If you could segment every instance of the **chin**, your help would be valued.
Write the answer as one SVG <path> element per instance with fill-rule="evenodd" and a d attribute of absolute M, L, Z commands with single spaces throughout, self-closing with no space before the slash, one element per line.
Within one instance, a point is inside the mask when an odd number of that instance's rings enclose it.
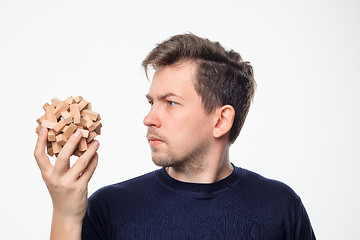
<path fill-rule="evenodd" d="M 162 167 L 171 167 L 177 164 L 177 162 L 173 156 L 165 154 L 162 154 L 152 153 L 152 160 L 155 165 Z"/>
<path fill-rule="evenodd" d="M 160 167 L 171 167 L 173 165 L 171 161 L 165 159 L 161 159 L 154 157 L 152 157 L 152 160 L 154 164 Z"/>

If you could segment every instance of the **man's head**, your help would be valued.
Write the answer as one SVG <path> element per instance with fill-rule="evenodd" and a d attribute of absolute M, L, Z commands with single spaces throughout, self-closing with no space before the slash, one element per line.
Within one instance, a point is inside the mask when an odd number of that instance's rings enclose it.
<path fill-rule="evenodd" d="M 198 95 L 193 86 L 196 70 L 196 65 L 188 61 L 174 65 L 164 66 L 158 68 L 155 73 L 148 93 L 146 97 L 151 106 L 149 113 L 144 117 L 144 124 L 149 127 L 147 135 L 152 151 L 152 156 L 153 162 L 157 165 L 165 167 L 182 167 L 201 163 L 203 159 L 210 155 L 209 151 L 212 145 L 212 132 L 215 125 L 216 118 L 214 113 L 207 113 L 203 107 L 200 96 Z"/>
<path fill-rule="evenodd" d="M 244 62 L 239 54 L 233 50 L 227 51 L 217 42 L 212 42 L 207 39 L 201 38 L 193 34 L 184 34 L 174 36 L 156 46 L 145 59 L 142 64 L 147 75 L 149 65 L 156 70 L 162 67 L 167 66 L 174 66 L 179 63 L 186 61 L 190 61 L 196 65 L 195 74 L 194 89 L 200 97 L 203 106 L 206 112 L 211 113 L 216 109 L 225 105 L 231 105 L 235 111 L 235 115 L 231 129 L 230 129 L 228 138 L 230 143 L 234 142 L 238 136 L 246 118 L 254 93 L 256 85 L 253 74 L 252 66 L 247 62 Z"/>

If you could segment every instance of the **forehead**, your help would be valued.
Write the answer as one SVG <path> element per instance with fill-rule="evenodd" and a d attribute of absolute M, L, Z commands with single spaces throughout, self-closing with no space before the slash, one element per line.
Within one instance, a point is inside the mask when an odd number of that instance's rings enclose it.
<path fill-rule="evenodd" d="M 152 82 L 150 87 L 149 94 L 152 98 L 158 95 L 162 95 L 170 93 L 183 97 L 185 97 L 189 95 L 196 94 L 194 87 L 195 77 L 197 68 L 195 63 L 188 61 L 184 61 L 186 62 L 179 63 L 175 65 L 171 65 L 158 68 L 154 74 Z"/>

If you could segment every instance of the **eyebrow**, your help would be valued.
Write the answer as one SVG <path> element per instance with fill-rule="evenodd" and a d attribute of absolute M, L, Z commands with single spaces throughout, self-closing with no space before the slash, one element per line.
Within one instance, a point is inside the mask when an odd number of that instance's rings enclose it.
<path fill-rule="evenodd" d="M 176 97 L 182 99 L 184 98 L 176 94 L 172 93 L 167 93 L 162 95 L 157 96 L 157 99 L 162 100 L 163 100 L 169 97 Z M 149 95 L 151 94 L 146 94 L 146 98 L 149 100 L 153 100 L 153 98 Z"/>

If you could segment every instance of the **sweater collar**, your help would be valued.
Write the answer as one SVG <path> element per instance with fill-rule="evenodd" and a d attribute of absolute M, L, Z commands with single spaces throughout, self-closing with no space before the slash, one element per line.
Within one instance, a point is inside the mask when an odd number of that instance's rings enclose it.
<path fill-rule="evenodd" d="M 160 182 L 173 190 L 177 191 L 190 192 L 197 194 L 212 194 L 228 190 L 236 183 L 240 181 L 242 176 L 242 169 L 237 167 L 232 164 L 234 168 L 231 174 L 225 178 L 220 180 L 213 183 L 195 183 L 183 182 L 175 179 L 168 175 L 164 167 L 156 171 L 156 174 L 160 181 Z"/>

